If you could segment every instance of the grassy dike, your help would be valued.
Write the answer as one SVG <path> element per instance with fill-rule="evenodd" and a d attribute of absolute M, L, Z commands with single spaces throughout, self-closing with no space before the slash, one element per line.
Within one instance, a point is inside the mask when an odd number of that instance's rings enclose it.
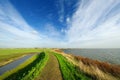
<path fill-rule="evenodd" d="M 81 71 L 74 65 L 68 61 L 65 57 L 60 54 L 56 53 L 53 54 L 57 57 L 57 58 L 59 62 L 61 73 L 62 71 L 62 76 L 64 80 L 92 80 L 92 78 Z"/>
<path fill-rule="evenodd" d="M 89 75 L 92 77 L 92 80 L 120 80 L 120 76 L 119 78 L 120 74 L 120 67 L 119 66 L 110 64 L 105 62 L 101 62 L 96 60 L 94 60 L 87 58 L 79 56 L 77 56 L 70 54 L 66 54 L 60 50 L 59 49 L 55 49 L 54 52 L 58 53 L 65 57 L 68 61 L 72 63 L 80 69 L 78 70 L 80 70 Z"/>
<path fill-rule="evenodd" d="M 31 57 L 23 63 L 21 64 L 17 67 L 5 73 L 1 76 L 0 75 L 0 80 L 38 80 L 36 79 L 45 80 L 59 80 L 56 78 L 59 78 L 61 80 L 63 79 L 64 80 L 92 80 L 92 77 L 86 74 L 82 71 L 75 65 L 67 59 L 67 56 L 63 56 L 60 52 L 57 52 L 52 49 L 43 49 L 41 53 L 40 54 L 36 54 Z M 57 75 L 57 73 L 58 72 L 62 75 Z M 61 79 L 60 78 L 58 77 L 61 77 Z M 45 79 L 42 78 L 47 78 Z M 48 74 L 49 73 L 51 74 Z"/>
<path fill-rule="evenodd" d="M 53 52 L 50 52 L 51 50 L 47 53 L 49 53 L 49 58 L 47 62 L 39 76 L 35 78 L 37 79 L 34 80 L 63 80 L 61 72 L 59 65 L 59 63 L 56 57 L 57 56 L 54 56 Z"/>
<path fill-rule="evenodd" d="M 19 66 L 12 70 L 7 72 L 1 76 L 0 77 L 1 80 L 34 80 L 34 78 L 38 76 L 46 64 L 47 61 L 49 57 L 47 53 L 48 52 L 43 52 L 39 54 L 37 54 L 33 56 L 29 59 L 23 63 L 19 65 Z"/>

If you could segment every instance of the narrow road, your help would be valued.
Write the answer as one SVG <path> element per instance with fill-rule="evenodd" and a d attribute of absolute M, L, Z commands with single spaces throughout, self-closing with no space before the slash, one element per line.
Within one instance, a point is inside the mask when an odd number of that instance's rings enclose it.
<path fill-rule="evenodd" d="M 34 80 L 64 80 L 62 78 L 61 71 L 60 70 L 58 61 L 56 57 L 51 53 L 49 53 L 49 59 L 46 65 L 43 69 L 41 73 L 40 72 L 40 76 L 39 76 Z"/>
<path fill-rule="evenodd" d="M 25 56 L 21 58 L 10 63 L 1 67 L 0 68 L 0 75 L 4 74 L 5 72 L 15 68 L 16 67 L 25 61 L 33 55 L 28 55 L 26 56 Z"/>

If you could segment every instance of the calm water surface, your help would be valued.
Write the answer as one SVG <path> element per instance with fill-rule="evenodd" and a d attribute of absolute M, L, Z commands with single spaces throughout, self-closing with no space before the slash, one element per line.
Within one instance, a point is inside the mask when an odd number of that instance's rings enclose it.
<path fill-rule="evenodd" d="M 87 57 L 95 60 L 98 60 L 111 63 L 112 64 L 120 64 L 120 49 L 64 49 L 63 51 L 66 53 L 70 53 L 76 55 Z"/>

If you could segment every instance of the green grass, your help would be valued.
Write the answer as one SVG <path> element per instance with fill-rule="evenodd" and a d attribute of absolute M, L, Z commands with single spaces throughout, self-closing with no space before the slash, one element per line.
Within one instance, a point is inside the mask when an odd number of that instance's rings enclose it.
<path fill-rule="evenodd" d="M 17 67 L 12 70 L 7 72 L 1 76 L 1 79 L 4 80 L 34 80 L 34 78 L 38 76 L 44 67 L 49 57 L 47 53 L 42 52 L 42 53 L 36 55 L 32 57 Z"/>
<path fill-rule="evenodd" d="M 3 55 L 9 55 L 13 54 L 22 53 L 35 52 L 39 52 L 40 50 L 41 49 L 36 49 L 32 48 L 28 49 L 30 48 L 26 49 L 28 48 L 24 49 L 25 48 L 17 49 L 13 49 L 15 48 L 11 49 L 0 49 L 0 56 Z"/>
<path fill-rule="evenodd" d="M 22 69 L 34 61 L 37 57 L 37 55 L 35 55 L 31 57 L 23 63 L 21 64 L 16 68 L 6 72 L 3 74 L 0 79 L 2 78 L 3 79 L 4 79 L 9 76 L 13 74 L 14 72 L 15 74 L 18 70 Z"/>
<path fill-rule="evenodd" d="M 60 65 L 60 67 L 62 74 L 64 80 L 92 80 L 90 76 L 88 76 L 77 68 L 77 67 L 72 64 L 73 63 L 68 62 L 68 61 L 65 57 L 60 54 L 54 53 L 58 60 Z"/>
<path fill-rule="evenodd" d="M 7 55 L 19 54 L 19 53 L 23 54 L 21 53 L 36 52 L 45 51 L 39 54 L 36 54 L 27 60 L 23 63 L 21 64 L 17 67 L 9 71 L 8 71 L 1 76 L 0 75 L 0 80 L 33 80 L 39 75 L 40 75 L 42 70 L 45 66 L 49 58 L 49 54 L 50 55 L 49 53 L 52 53 L 57 57 L 60 67 L 60 68 L 62 75 L 63 79 L 66 80 L 92 80 L 91 77 L 87 75 L 83 72 L 79 70 L 76 66 L 69 62 L 65 57 L 60 54 L 58 54 L 54 52 L 49 49 L 41 49 L 43 50 L 35 49 L 16 49 L 16 50 L 14 49 L 9 51 L 9 50 L 4 51 L 4 48 L 3 51 L 0 52 L 3 52 Z M 0 56 L 3 55 L 2 53 Z"/>
<path fill-rule="evenodd" d="M 14 59 L 23 55 L 34 52 L 41 52 L 41 49 L 34 49 L 30 48 L 32 49 L 0 49 L 0 63 L 3 63 L 12 59 Z M 0 66 L 1 66 L 1 65 L 0 64 Z"/>

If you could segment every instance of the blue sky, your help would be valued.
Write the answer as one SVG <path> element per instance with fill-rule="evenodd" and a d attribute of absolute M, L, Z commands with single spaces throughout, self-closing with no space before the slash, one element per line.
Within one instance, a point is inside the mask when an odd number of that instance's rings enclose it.
<path fill-rule="evenodd" d="M 78 48 L 120 48 L 120 0 L 0 0 L 0 47 L 2 48 L 25 47 L 49 47 Z"/>

